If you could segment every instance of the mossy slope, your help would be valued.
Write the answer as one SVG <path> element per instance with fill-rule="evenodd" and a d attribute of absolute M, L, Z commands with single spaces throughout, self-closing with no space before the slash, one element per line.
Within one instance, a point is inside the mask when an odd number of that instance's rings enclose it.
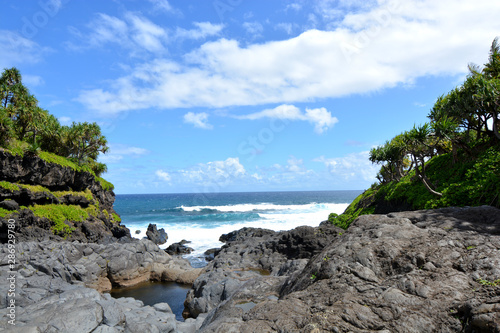
<path fill-rule="evenodd" d="M 430 193 L 420 180 L 416 179 L 414 171 L 407 175 L 398 182 L 394 181 L 384 184 L 374 185 L 355 199 L 342 215 L 331 214 L 329 220 L 334 224 L 345 229 L 360 215 L 377 213 L 384 214 L 393 211 L 432 209 L 453 206 L 458 207 L 488 205 L 500 208 L 500 147 L 496 145 L 473 156 L 466 156 L 462 153 L 459 154 L 458 162 L 454 162 L 451 153 L 436 156 L 427 162 L 426 167 L 428 176 L 437 190 L 442 193 L 442 197 L 438 197 Z"/>

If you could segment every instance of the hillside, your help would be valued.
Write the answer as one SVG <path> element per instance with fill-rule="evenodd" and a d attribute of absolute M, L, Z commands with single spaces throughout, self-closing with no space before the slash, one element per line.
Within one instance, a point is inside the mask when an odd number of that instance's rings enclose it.
<path fill-rule="evenodd" d="M 328 220 L 339 227 L 347 228 L 357 216 L 375 213 L 380 214 L 400 211 L 439 208 L 452 206 L 457 207 L 488 205 L 500 208 L 500 45 L 496 38 L 491 45 L 489 60 L 482 68 L 475 65 L 469 65 L 470 72 L 463 84 L 444 95 L 439 97 L 428 115 L 429 122 L 421 125 L 415 125 L 412 129 L 405 131 L 370 151 L 370 161 L 382 166 L 377 176 L 378 182 L 374 184 L 354 201 L 342 215 L 331 214 Z"/>

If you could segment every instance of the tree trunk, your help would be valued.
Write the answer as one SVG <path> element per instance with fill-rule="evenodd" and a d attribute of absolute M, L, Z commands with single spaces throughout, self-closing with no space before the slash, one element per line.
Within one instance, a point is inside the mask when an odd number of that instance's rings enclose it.
<path fill-rule="evenodd" d="M 439 197 L 442 197 L 442 193 L 436 191 L 428 184 L 427 177 L 423 176 L 419 174 L 420 175 L 418 175 L 420 179 L 423 183 L 427 190 L 432 194 Z"/>
<path fill-rule="evenodd" d="M 427 178 L 425 175 L 425 171 L 421 172 L 419 168 L 418 164 L 416 164 L 415 169 L 417 177 L 420 179 L 428 191 L 432 194 L 438 197 L 442 197 L 442 193 L 440 193 L 436 191 L 430 186 Z"/>
<path fill-rule="evenodd" d="M 495 111 L 494 110 L 493 117 L 493 131 L 496 137 L 500 140 L 500 135 L 499 131 L 500 123 L 498 119 L 498 113 Z"/>

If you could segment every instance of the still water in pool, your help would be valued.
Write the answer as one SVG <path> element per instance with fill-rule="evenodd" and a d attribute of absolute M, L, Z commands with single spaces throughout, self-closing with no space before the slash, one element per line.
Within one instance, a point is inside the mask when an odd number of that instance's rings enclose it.
<path fill-rule="evenodd" d="M 184 307 L 183 303 L 190 288 L 190 285 L 184 285 L 172 282 L 147 282 L 131 287 L 127 288 L 113 289 L 110 293 L 113 298 L 132 297 L 143 302 L 144 304 L 152 306 L 158 303 L 168 303 L 176 317 L 177 320 L 184 321 L 182 314 Z"/>

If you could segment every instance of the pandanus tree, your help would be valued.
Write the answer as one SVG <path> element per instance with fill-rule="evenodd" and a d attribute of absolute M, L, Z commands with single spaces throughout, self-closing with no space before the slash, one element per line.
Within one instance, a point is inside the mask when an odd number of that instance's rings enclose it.
<path fill-rule="evenodd" d="M 98 155 L 108 150 L 107 141 L 97 123 L 74 123 L 70 126 L 61 126 L 57 118 L 38 106 L 38 101 L 23 84 L 19 70 L 14 68 L 5 69 L 0 77 L 0 145 L 5 147 L 12 139 L 30 143 L 32 151 L 36 151 L 40 148 L 58 155 L 72 159 L 81 165 L 87 165 L 97 176 L 106 171 L 105 164 L 97 162 Z"/>
<path fill-rule="evenodd" d="M 442 193 L 437 192 L 426 174 L 426 161 L 436 154 L 436 146 L 437 142 L 435 136 L 431 135 L 433 134 L 430 124 L 427 123 L 419 126 L 415 126 L 409 131 L 403 133 L 403 139 L 410 155 L 415 168 L 415 173 L 418 179 L 420 179 L 428 191 L 434 195 L 441 197 Z"/>
<path fill-rule="evenodd" d="M 382 166 L 377 177 L 380 182 L 384 183 L 392 181 L 398 181 L 403 177 L 411 170 L 412 166 L 407 157 L 406 158 L 407 153 L 402 139 L 402 135 L 398 135 L 390 141 L 387 141 L 384 145 L 371 149 L 369 158 L 372 163 L 382 164 Z"/>
<path fill-rule="evenodd" d="M 90 123 L 86 122 L 82 123 L 75 123 L 75 121 L 69 129 L 68 138 L 70 146 L 70 155 L 77 160 L 79 164 L 84 164 L 88 159 L 96 161 L 99 153 L 106 153 L 108 150 L 107 142 L 106 138 L 102 135 L 101 130 L 97 123 Z"/>

